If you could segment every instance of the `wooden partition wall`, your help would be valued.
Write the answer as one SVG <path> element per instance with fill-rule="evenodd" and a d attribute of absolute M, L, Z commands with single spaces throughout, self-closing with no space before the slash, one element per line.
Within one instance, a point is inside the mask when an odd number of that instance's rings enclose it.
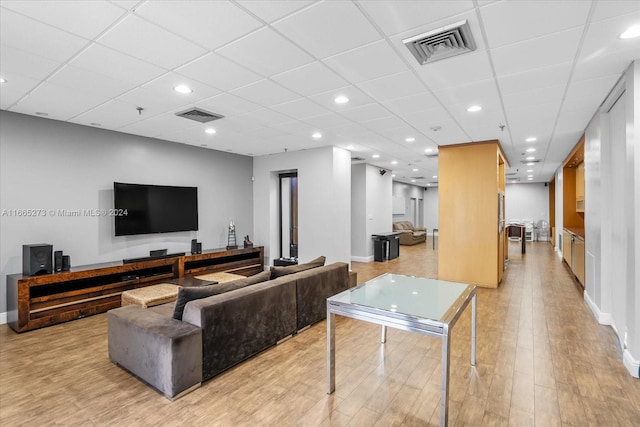
<path fill-rule="evenodd" d="M 498 140 L 439 147 L 439 238 L 438 275 L 439 279 L 466 283 L 472 283 L 480 286 L 496 288 L 502 279 L 505 256 L 505 237 L 504 224 L 500 225 L 500 219 L 504 220 L 505 169 L 509 166 Z M 502 208 L 502 216 L 498 213 Z"/>

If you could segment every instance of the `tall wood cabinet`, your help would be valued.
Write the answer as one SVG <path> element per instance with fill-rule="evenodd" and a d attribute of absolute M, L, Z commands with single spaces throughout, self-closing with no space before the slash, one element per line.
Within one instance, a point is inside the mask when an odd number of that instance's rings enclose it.
<path fill-rule="evenodd" d="M 439 279 L 474 284 L 485 287 L 496 288 L 502 279 L 504 268 L 506 235 L 504 225 L 504 214 L 505 168 L 509 166 L 498 140 L 439 147 L 439 238 L 438 275 Z"/>
<path fill-rule="evenodd" d="M 584 135 L 578 142 L 563 164 L 563 234 L 562 247 L 563 259 L 582 287 L 585 287 L 585 194 Z"/>

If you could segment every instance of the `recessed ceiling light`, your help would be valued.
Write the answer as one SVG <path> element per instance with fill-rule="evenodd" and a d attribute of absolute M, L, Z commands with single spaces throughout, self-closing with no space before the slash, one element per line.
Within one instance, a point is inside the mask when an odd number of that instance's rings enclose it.
<path fill-rule="evenodd" d="M 537 138 L 535 137 L 529 137 L 524 141 L 529 142 L 533 142 L 537 141 Z"/>
<path fill-rule="evenodd" d="M 5 79 L 0 77 L 0 83 L 5 83 L 8 81 Z"/>
<path fill-rule="evenodd" d="M 511 183 L 516 183 L 517 181 L 516 180 L 512 180 Z"/>
<path fill-rule="evenodd" d="M 526 171 L 529 173 L 534 172 L 532 171 L 534 170 L 530 169 Z"/>
<path fill-rule="evenodd" d="M 640 36 L 640 25 L 635 25 L 630 27 L 622 33 L 619 37 L 622 39 L 628 39 L 635 38 Z"/>
<path fill-rule="evenodd" d="M 312 138 L 314 139 L 318 139 L 322 138 L 322 134 L 318 132 L 316 132 L 312 134 Z"/>
<path fill-rule="evenodd" d="M 529 175 L 526 177 L 530 178 L 533 178 L 533 175 Z"/>
<path fill-rule="evenodd" d="M 426 152 L 424 153 L 429 153 L 433 152 L 433 149 L 429 148 L 428 148 L 424 150 Z"/>
<path fill-rule="evenodd" d="M 378 154 L 373 154 L 372 157 L 374 158 L 378 158 L 381 156 Z"/>
<path fill-rule="evenodd" d="M 394 178 L 397 176 L 394 174 L 392 174 L 391 177 Z"/>
<path fill-rule="evenodd" d="M 527 166 L 532 166 L 536 163 L 530 162 L 526 163 Z"/>
<path fill-rule="evenodd" d="M 474 105 L 467 108 L 468 113 L 469 112 L 477 112 L 483 109 L 482 108 L 480 105 Z"/>
<path fill-rule="evenodd" d="M 416 168 L 413 168 L 412 171 L 414 172 L 416 172 L 420 169 Z"/>
<path fill-rule="evenodd" d="M 433 175 L 433 176 L 431 177 L 435 179 L 439 177 L 437 175 Z"/>
<path fill-rule="evenodd" d="M 394 160 L 390 162 L 392 163 L 390 164 L 396 165 L 398 162 L 396 160 Z"/>
<path fill-rule="evenodd" d="M 530 157 L 526 157 L 526 160 L 533 160 L 536 158 L 533 156 L 528 156 Z"/>
<path fill-rule="evenodd" d="M 417 181 L 414 179 L 411 180 L 412 184 L 413 183 Z"/>
<path fill-rule="evenodd" d="M 531 181 L 534 179 L 532 178 L 527 178 L 527 180 Z"/>
<path fill-rule="evenodd" d="M 530 153 L 532 152 L 534 152 L 537 150 L 534 148 L 529 148 L 525 151 Z"/>
<path fill-rule="evenodd" d="M 192 93 L 193 91 L 192 89 L 185 85 L 179 85 L 173 88 L 174 90 L 175 91 L 179 93 L 186 94 Z"/>
<path fill-rule="evenodd" d="M 431 186 L 431 184 L 429 183 L 425 184 L 428 186 Z"/>
<path fill-rule="evenodd" d="M 213 128 L 206 128 L 205 131 L 208 134 L 216 134 L 217 131 Z"/>
<path fill-rule="evenodd" d="M 344 104 L 348 102 L 349 100 L 346 96 L 340 95 L 334 99 L 334 102 L 338 104 Z"/>
<path fill-rule="evenodd" d="M 408 137 L 404 140 L 407 142 L 414 142 L 415 140 L 415 138 L 413 137 Z"/>
<path fill-rule="evenodd" d="M 348 150 L 353 150 L 354 148 L 354 146 L 352 145 L 350 145 L 346 147 Z"/>

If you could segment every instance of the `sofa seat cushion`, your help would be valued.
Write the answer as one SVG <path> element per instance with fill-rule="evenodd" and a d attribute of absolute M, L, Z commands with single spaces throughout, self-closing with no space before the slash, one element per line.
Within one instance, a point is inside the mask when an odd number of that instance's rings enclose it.
<path fill-rule="evenodd" d="M 326 256 L 322 256 L 303 264 L 294 265 L 290 266 L 275 266 L 271 267 L 271 279 L 274 279 L 283 276 L 315 268 L 324 266 L 326 260 Z"/>
<path fill-rule="evenodd" d="M 270 271 L 264 271 L 255 275 L 240 279 L 220 284 L 191 287 L 181 287 L 178 292 L 178 296 L 174 307 L 173 318 L 178 320 L 182 320 L 185 305 L 190 301 L 224 293 L 269 280 L 271 275 Z"/>

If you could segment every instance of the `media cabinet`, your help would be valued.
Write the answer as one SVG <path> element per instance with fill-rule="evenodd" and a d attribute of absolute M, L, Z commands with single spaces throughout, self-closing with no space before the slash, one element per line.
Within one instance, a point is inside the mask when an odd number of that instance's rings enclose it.
<path fill-rule="evenodd" d="M 130 263 L 114 262 L 74 267 L 71 271 L 35 276 L 25 276 L 21 274 L 7 275 L 7 323 L 15 332 L 23 332 L 107 311 L 120 306 L 121 295 L 123 291 L 146 286 L 172 279 L 215 272 L 229 272 L 247 276 L 261 272 L 264 268 L 264 248 L 260 246 L 230 250 L 222 249 L 207 250 L 200 254 L 188 255 L 167 258 L 143 260 Z"/>

